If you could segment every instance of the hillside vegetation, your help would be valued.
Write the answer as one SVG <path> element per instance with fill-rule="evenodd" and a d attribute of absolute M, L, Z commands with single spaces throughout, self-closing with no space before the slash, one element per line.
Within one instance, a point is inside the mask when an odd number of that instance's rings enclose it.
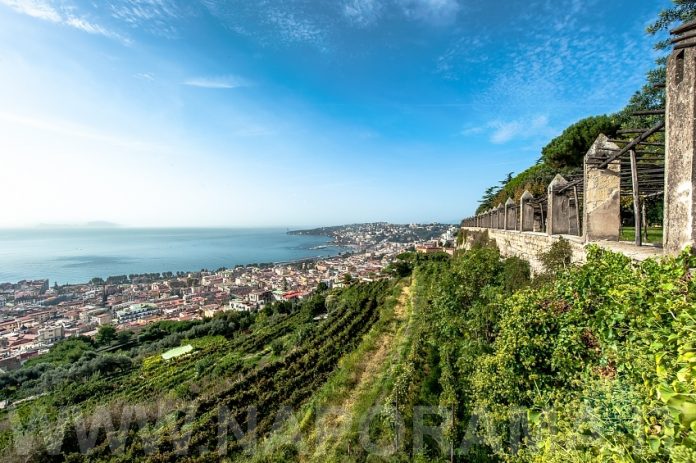
<path fill-rule="evenodd" d="M 341 366 L 335 383 L 330 380 L 296 422 L 273 435 L 253 461 L 349 461 L 570 462 L 696 462 L 696 345 L 696 295 L 690 272 L 696 261 L 687 253 L 676 259 L 638 264 L 621 255 L 590 247 L 587 265 L 566 268 L 565 259 L 548 258 L 550 274 L 530 282 L 527 264 L 517 259 L 501 259 L 496 246 L 485 244 L 454 258 L 403 256 L 414 268 L 407 291 L 402 292 L 401 305 L 407 295 L 411 303 L 389 315 L 391 348 L 383 346 L 378 335 Z M 339 411 L 322 415 L 315 427 L 315 413 L 327 407 L 339 407 Z M 369 361 L 375 357 L 385 360 L 380 367 Z M 319 443 L 319 433 L 327 433 Z"/>
<path fill-rule="evenodd" d="M 0 460 L 7 461 L 174 461 L 185 457 L 192 461 L 218 461 L 221 456 L 231 456 L 242 451 L 244 442 L 240 429 L 251 430 L 262 437 L 283 420 L 283 411 L 297 408 L 316 392 L 335 371 L 340 359 L 354 349 L 377 322 L 390 294 L 392 282 L 359 284 L 334 292 L 316 294 L 293 308 L 279 303 L 274 308 L 288 313 L 269 310 L 257 314 L 229 313 L 203 322 L 153 325 L 138 337 L 139 346 L 115 353 L 103 353 L 92 350 L 87 341 L 80 339 L 58 344 L 43 362 L 36 362 L 1 378 L 3 382 L 2 395 L 13 402 L 0 427 Z M 160 355 L 175 346 L 192 346 L 191 352 L 168 361 Z M 71 356 L 67 363 L 59 352 Z M 315 317 L 325 313 L 327 318 L 320 320 Z"/>
<path fill-rule="evenodd" d="M 319 293 L 295 307 L 279 306 L 257 314 L 228 313 L 204 322 L 152 326 L 119 352 L 100 352 L 82 338 L 59 344 L 45 357 L 3 378 L 2 395 L 14 403 L 1 417 L 0 444 L 2 461 L 202 461 L 301 462 L 446 461 L 469 462 L 695 462 L 696 454 L 696 288 L 689 269 L 696 266 L 696 259 L 687 253 L 678 258 L 637 264 L 623 256 L 590 247 L 587 265 L 569 267 L 562 244 L 544 257 L 550 272 L 530 281 L 528 264 L 516 258 L 503 259 L 494 244 L 481 237 L 473 249 L 454 256 L 405 254 L 391 269 L 392 279 Z M 165 361 L 161 355 L 179 345 L 181 355 Z"/>

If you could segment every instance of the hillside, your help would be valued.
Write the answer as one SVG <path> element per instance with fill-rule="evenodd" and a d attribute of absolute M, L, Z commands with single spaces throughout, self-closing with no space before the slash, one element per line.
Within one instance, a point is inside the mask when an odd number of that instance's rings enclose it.
<path fill-rule="evenodd" d="M 389 280 L 321 293 L 292 308 L 279 306 L 256 315 L 231 313 L 194 325 L 161 324 L 140 334 L 136 345 L 111 353 L 95 351 L 83 341 L 66 341 L 44 359 L 3 378 L 2 397 L 15 403 L 2 416 L 2 461 L 220 461 L 284 462 L 289 461 L 460 461 L 464 462 L 659 461 L 689 462 L 696 456 L 693 339 L 696 328 L 696 289 L 689 270 L 696 262 L 685 253 L 680 259 L 635 264 L 623 256 L 592 248 L 583 267 L 566 267 L 562 247 L 546 259 L 550 272 L 530 282 L 528 264 L 516 258 L 502 259 L 495 245 L 481 240 L 476 248 L 454 256 L 405 254 Z"/>

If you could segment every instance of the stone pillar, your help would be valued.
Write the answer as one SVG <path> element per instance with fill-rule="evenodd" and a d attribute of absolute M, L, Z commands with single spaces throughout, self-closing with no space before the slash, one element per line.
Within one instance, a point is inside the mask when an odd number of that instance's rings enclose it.
<path fill-rule="evenodd" d="M 560 193 L 554 191 L 570 183 L 564 179 L 560 174 L 557 174 L 547 189 L 548 194 L 547 231 L 548 235 L 566 234 L 570 234 L 570 200 L 566 192 Z"/>
<path fill-rule="evenodd" d="M 535 213 L 534 208 L 529 202 L 533 199 L 533 195 L 528 191 L 526 189 L 520 199 L 520 205 L 519 209 L 520 219 L 520 231 L 534 231 L 534 217 Z"/>
<path fill-rule="evenodd" d="M 515 207 L 515 203 L 510 197 L 506 202 L 504 207 L 505 215 L 505 230 L 516 230 L 517 226 L 517 220 Z"/>
<path fill-rule="evenodd" d="M 545 221 L 542 222 L 541 215 L 534 214 L 534 227 L 533 231 L 538 232 L 543 232 L 544 230 L 544 225 Z"/>
<path fill-rule="evenodd" d="M 696 197 L 694 193 L 694 181 L 696 174 L 696 163 L 694 151 L 696 146 L 696 48 L 686 48 L 673 51 L 667 65 L 666 148 L 664 202 L 664 234 L 663 243 L 665 254 L 677 254 L 686 247 L 696 245 Z"/>
<path fill-rule="evenodd" d="M 620 236 L 621 217 L 620 204 L 621 195 L 620 160 L 616 160 L 603 169 L 596 168 L 596 158 L 601 158 L 614 153 L 616 151 L 602 151 L 607 149 L 618 150 L 618 146 L 610 142 L 605 135 L 600 134 L 586 154 L 584 161 L 584 197 L 583 218 L 584 238 L 586 242 L 601 240 L 618 241 Z"/>
<path fill-rule="evenodd" d="M 498 229 L 503 229 L 504 227 L 505 213 L 503 204 L 501 202 L 496 209 L 497 224 L 496 227 Z"/>

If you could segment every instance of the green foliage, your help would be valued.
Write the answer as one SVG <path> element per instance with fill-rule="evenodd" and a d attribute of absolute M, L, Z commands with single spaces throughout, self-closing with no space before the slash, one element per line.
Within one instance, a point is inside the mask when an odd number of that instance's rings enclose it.
<path fill-rule="evenodd" d="M 686 22 L 696 18 L 696 0 L 673 0 L 674 6 L 661 11 L 657 20 L 648 26 L 647 31 L 649 34 L 654 35 L 660 32 L 668 30 L 676 23 Z M 656 49 L 663 50 L 669 47 L 669 41 L 664 41 L 656 43 Z"/>
<path fill-rule="evenodd" d="M 562 134 L 554 139 L 542 149 L 542 158 L 545 163 L 551 167 L 555 168 L 572 167 L 579 167 L 583 165 L 583 160 L 585 155 L 598 136 L 602 134 L 606 135 L 611 138 L 615 135 L 620 126 L 619 122 L 616 117 L 604 116 L 587 117 L 581 120 L 567 128 Z"/>
<path fill-rule="evenodd" d="M 559 237 L 558 241 L 554 242 L 549 250 L 549 251 L 542 253 L 538 256 L 544 266 L 547 273 L 554 274 L 566 269 L 571 264 L 572 254 L 572 249 L 569 241 L 563 237 Z"/>
<path fill-rule="evenodd" d="M 315 314 L 326 312 L 325 295 L 317 293 L 290 308 L 290 313 L 279 313 L 274 309 L 269 317 L 245 312 L 227 312 L 208 320 L 188 323 L 162 322 L 148 326 L 126 351 L 107 353 L 90 349 L 68 365 L 60 355 L 69 355 L 68 343 L 46 356 L 47 361 L 0 376 L 1 395 L 14 403 L 23 429 L 32 434 L 50 436 L 53 431 L 65 430 L 65 439 L 51 443 L 63 449 L 52 461 L 173 461 L 181 457 L 175 450 L 175 438 L 167 430 L 171 425 L 180 430 L 183 423 L 191 431 L 192 461 L 217 461 L 218 432 L 217 427 L 218 405 L 224 404 L 236 418 L 252 404 L 262 411 L 257 429 L 260 436 L 270 433 L 277 412 L 284 406 L 297 407 L 304 403 L 334 371 L 340 359 L 359 344 L 362 337 L 378 320 L 381 306 L 392 290 L 389 280 L 367 284 L 356 282 L 349 287 L 331 292 L 332 310 L 326 321 L 314 321 Z M 90 416 L 95 410 L 108 409 L 117 429 L 126 404 L 148 409 L 144 432 L 155 437 L 158 444 L 154 455 L 144 450 L 138 429 L 121 429 L 124 453 L 112 454 L 104 432 L 95 435 L 97 445 L 86 454 L 81 454 L 75 440 L 80 431 L 62 410 L 72 410 Z M 10 462 L 15 456 L 13 438 L 2 431 L 9 428 L 8 416 L 0 413 L 0 460 Z M 195 415 L 189 418 L 182 412 L 156 409 L 174 397 L 186 403 L 196 402 Z M 188 354 L 164 362 L 160 354 L 165 350 L 187 344 L 195 348 Z M 45 457 L 45 450 L 32 449 L 24 460 L 38 460 Z M 228 448 L 231 456 L 238 453 L 240 445 L 231 436 Z M 157 417 L 166 417 L 167 425 L 162 429 Z"/>
<path fill-rule="evenodd" d="M 510 257 L 505 260 L 503 264 L 502 275 L 502 285 L 505 290 L 509 292 L 513 292 L 529 285 L 531 276 L 530 264 L 526 261 L 517 257 Z"/>
<path fill-rule="evenodd" d="M 87 352 L 93 351 L 95 348 L 93 340 L 85 336 L 78 336 L 60 341 L 53 346 L 48 353 L 29 360 L 24 365 L 30 367 L 41 364 L 68 365 L 77 361 Z"/>
<path fill-rule="evenodd" d="M 95 337 L 95 341 L 97 345 L 102 346 L 110 345 L 109 344 L 116 339 L 116 328 L 112 325 L 103 325 L 99 327 L 99 328 Z"/>
<path fill-rule="evenodd" d="M 421 394 L 407 393 L 415 387 L 402 388 L 400 406 L 404 409 L 423 401 L 453 408 L 455 419 L 442 422 L 443 431 L 455 443 L 470 438 L 469 444 L 454 450 L 458 461 L 487 461 L 494 458 L 511 462 L 627 462 L 690 461 L 696 451 L 696 357 L 692 330 L 696 330 L 696 290 L 688 268 L 696 267 L 696 260 L 688 251 L 677 259 L 666 259 L 660 263 L 649 260 L 637 265 L 625 256 L 590 247 L 587 265 L 567 267 L 565 244 L 555 248 L 554 277 L 534 288 L 521 284 L 522 289 L 509 287 L 509 267 L 516 276 L 520 263 L 514 260 L 499 261 L 491 248 L 468 252 L 446 265 L 417 267 L 414 274 L 422 320 L 420 354 L 413 356 L 414 369 L 404 371 L 409 381 L 422 384 Z M 516 440 L 510 423 L 522 416 L 522 428 L 530 430 L 526 440 Z M 485 425 L 471 429 L 472 418 L 485 421 Z"/>

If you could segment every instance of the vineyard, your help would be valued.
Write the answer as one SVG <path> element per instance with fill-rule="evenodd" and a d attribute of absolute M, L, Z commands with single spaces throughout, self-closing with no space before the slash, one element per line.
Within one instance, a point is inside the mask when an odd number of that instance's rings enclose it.
<path fill-rule="evenodd" d="M 502 259 L 494 243 L 481 239 L 475 248 L 454 256 L 405 254 L 389 269 L 395 278 L 316 294 L 289 310 L 244 315 L 232 314 L 193 324 L 156 326 L 139 336 L 137 345 L 112 353 L 93 353 L 84 340 L 60 348 L 5 380 L 4 396 L 13 401 L 0 430 L 2 461 L 227 461 L 259 463 L 344 461 L 501 462 L 696 462 L 696 409 L 693 334 L 696 330 L 696 290 L 690 269 L 696 265 L 692 255 L 638 264 L 623 256 L 590 247 L 586 265 L 571 266 L 562 241 L 544 259 L 548 272 L 531 280 L 527 263 L 515 258 Z M 178 356 L 166 361 L 160 355 L 174 347 L 191 345 Z M 75 380 L 74 373 L 101 365 L 105 369 Z M 76 357 L 72 362 L 62 362 L 60 353 Z"/>
<path fill-rule="evenodd" d="M 36 445 L 29 449 L 28 459 L 32 461 L 175 461 L 186 455 L 190 460 L 217 461 L 221 452 L 232 455 L 242 450 L 242 442 L 234 436 L 231 427 L 228 441 L 220 442 L 218 432 L 228 424 L 219 422 L 223 417 L 245 429 L 251 428 L 247 421 L 249 407 L 254 406 L 256 417 L 255 433 L 259 436 L 267 434 L 283 410 L 296 408 L 306 401 L 330 376 L 343 356 L 351 352 L 380 317 L 380 310 L 391 282 L 358 284 L 329 295 L 316 295 L 290 313 L 254 321 L 245 332 L 235 331 L 233 336 L 211 335 L 182 340 L 182 344 L 192 344 L 193 352 L 168 361 L 162 360 L 158 352 L 150 352 L 131 368 L 91 377 L 65 384 L 17 407 L 8 417 L 22 426 L 21 437 L 46 435 L 47 420 L 50 424 L 52 440 L 49 446 Z M 18 430 L 13 435 L 6 420 L 2 441 L 5 447 L 3 461 L 27 458 L 16 454 Z M 313 320 L 316 310 L 328 310 L 329 316 L 320 323 Z M 104 410 L 107 410 L 110 432 L 104 424 Z M 140 414 L 134 420 L 129 415 L 131 408 Z M 66 404 L 71 404 L 69 416 L 64 416 Z M 76 416 L 94 418 L 83 423 Z M 272 343 L 280 343 L 280 348 L 270 348 Z M 85 426 L 90 432 L 85 439 Z"/>
<path fill-rule="evenodd" d="M 315 416 L 328 437 L 302 422 L 280 428 L 249 462 L 318 461 L 520 462 L 541 463 L 580 462 L 696 462 L 696 412 L 693 334 L 696 330 L 696 290 L 691 272 L 696 263 L 689 254 L 659 262 L 648 260 L 638 265 L 624 256 L 590 247 L 587 265 L 570 267 L 562 243 L 544 257 L 548 272 L 531 281 L 527 263 L 514 258 L 502 259 L 494 244 L 482 241 L 477 248 L 452 258 L 405 256 L 400 269 L 412 269 L 407 308 L 401 318 L 391 315 L 396 327 L 383 329 L 381 337 L 369 338 L 355 353 L 361 355 L 340 367 L 336 378 L 319 390 L 300 416 Z M 343 369 L 371 370 L 372 376 L 347 374 Z M 317 410 L 334 405 L 343 409 L 320 416 Z M 372 369 L 369 359 L 380 356 L 382 366 Z M 390 340 L 386 352 L 381 352 L 381 339 Z"/>

